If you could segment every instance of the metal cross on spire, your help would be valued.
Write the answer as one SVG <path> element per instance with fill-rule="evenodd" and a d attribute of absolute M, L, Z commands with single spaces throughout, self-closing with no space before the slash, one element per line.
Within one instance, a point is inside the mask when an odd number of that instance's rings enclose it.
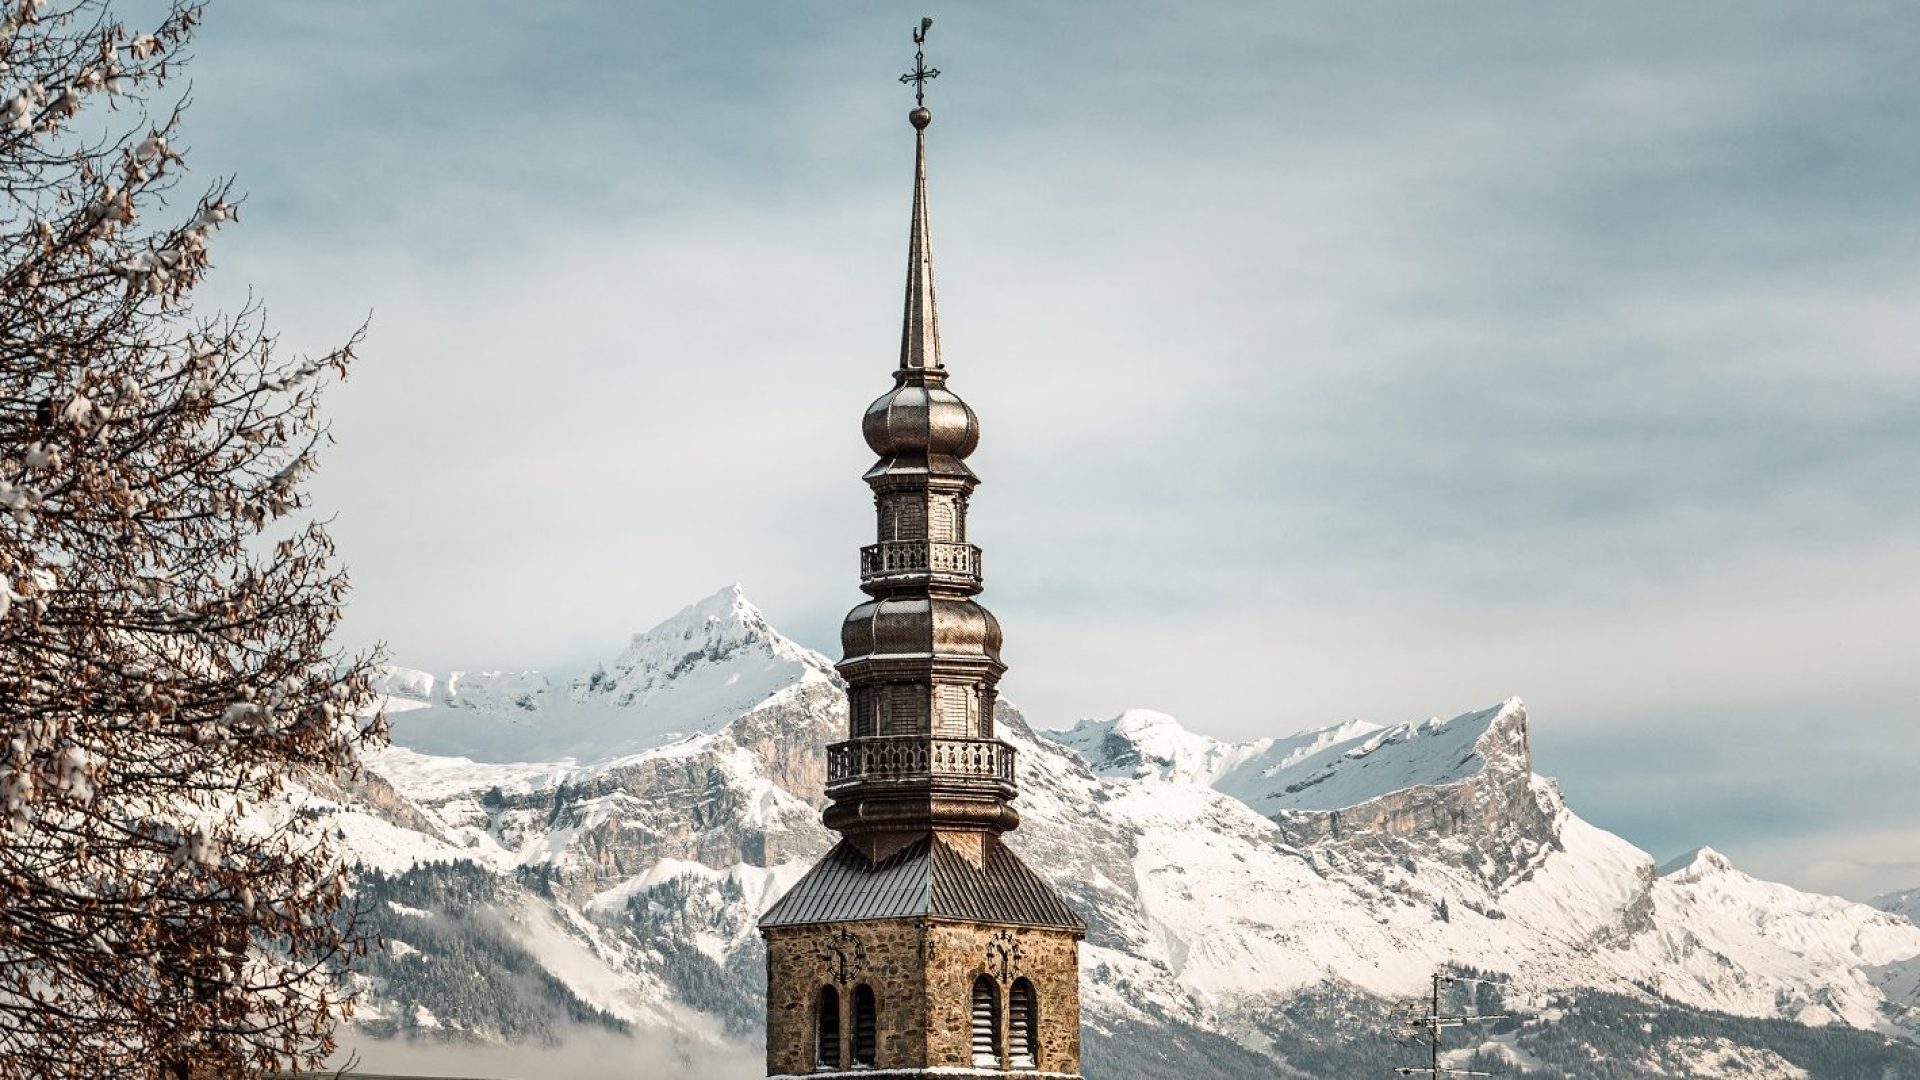
<path fill-rule="evenodd" d="M 914 70 L 899 77 L 899 82 L 913 84 L 916 96 L 916 106 L 924 107 L 924 91 L 926 82 L 939 76 L 939 69 L 926 67 L 924 56 L 924 42 L 933 20 L 929 17 L 923 17 L 919 27 L 912 34 L 913 41 L 916 45 L 915 64 Z"/>

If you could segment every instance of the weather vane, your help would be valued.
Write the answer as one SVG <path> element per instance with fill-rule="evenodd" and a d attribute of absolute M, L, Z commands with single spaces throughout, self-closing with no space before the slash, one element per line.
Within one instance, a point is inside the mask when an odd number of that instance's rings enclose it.
<path fill-rule="evenodd" d="M 933 20 L 929 17 L 923 17 L 917 30 L 913 32 L 912 36 L 916 49 L 914 70 L 899 77 L 901 84 L 912 83 L 916 92 L 916 107 L 924 107 L 924 91 L 926 82 L 939 76 L 939 69 L 926 67 L 923 46 Z"/>

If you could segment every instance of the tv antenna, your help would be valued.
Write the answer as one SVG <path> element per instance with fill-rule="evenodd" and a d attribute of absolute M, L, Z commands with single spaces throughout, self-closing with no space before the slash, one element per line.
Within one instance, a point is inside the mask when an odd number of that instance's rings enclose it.
<path fill-rule="evenodd" d="M 1465 1027 L 1470 1024 L 1506 1018 L 1508 1014 L 1470 1014 L 1448 1015 L 1441 1012 L 1441 989 L 1459 982 L 1477 983 L 1486 981 L 1436 972 L 1431 977 L 1431 993 L 1425 1011 L 1420 1011 L 1420 1002 L 1408 1002 L 1408 1014 L 1397 1021 L 1397 1025 L 1409 1030 L 1414 1041 L 1427 1044 L 1429 1061 L 1426 1065 L 1397 1067 L 1392 1071 L 1399 1076 L 1424 1076 L 1434 1078 L 1449 1076 L 1492 1076 L 1488 1072 L 1451 1068 L 1442 1064 L 1442 1031 L 1450 1027 Z"/>

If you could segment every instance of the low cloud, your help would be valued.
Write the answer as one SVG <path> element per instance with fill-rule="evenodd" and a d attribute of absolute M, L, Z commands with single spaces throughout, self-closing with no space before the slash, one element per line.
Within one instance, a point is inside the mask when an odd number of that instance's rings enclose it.
<path fill-rule="evenodd" d="M 716 1045 L 665 1033 L 612 1034 L 599 1030 L 575 1029 L 562 1032 L 557 1047 L 513 1046 L 372 1038 L 350 1034 L 330 1065 L 364 1073 L 485 1080 L 739 1080 L 764 1076 L 764 1058 L 759 1047 Z"/>

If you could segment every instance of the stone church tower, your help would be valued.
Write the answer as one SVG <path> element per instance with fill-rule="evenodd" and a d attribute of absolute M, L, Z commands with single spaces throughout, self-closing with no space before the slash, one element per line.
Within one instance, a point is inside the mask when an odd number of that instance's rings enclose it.
<path fill-rule="evenodd" d="M 1080 1047 L 1077 951 L 1085 926 L 1046 883 L 1001 842 L 1001 835 L 1017 826 L 1015 749 L 994 737 L 995 685 L 1002 674 L 1000 626 L 973 598 L 982 590 L 981 551 L 967 540 L 968 500 L 978 480 L 964 462 L 979 439 L 976 415 L 948 386 L 940 350 L 927 208 L 925 135 L 932 113 L 920 106 L 908 116 L 916 132 L 915 172 L 902 345 L 893 388 L 866 409 L 862 432 L 878 459 L 863 477 L 876 494 L 877 536 L 861 553 L 861 589 L 870 596 L 845 617 L 839 670 L 849 684 L 850 737 L 829 747 L 826 821 L 843 839 L 761 919 L 768 950 L 767 1065 L 769 1076 L 925 1077 L 942 1076 L 1078 1077 Z"/>

